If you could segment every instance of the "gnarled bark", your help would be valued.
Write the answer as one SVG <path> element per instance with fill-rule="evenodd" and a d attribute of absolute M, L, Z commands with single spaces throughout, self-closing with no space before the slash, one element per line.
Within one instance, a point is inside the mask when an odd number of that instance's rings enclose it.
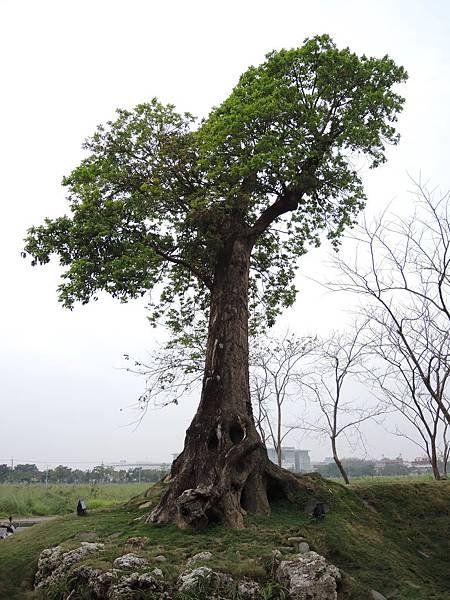
<path fill-rule="evenodd" d="M 277 467 L 270 462 L 254 423 L 249 386 L 248 359 L 248 293 L 251 244 L 247 235 L 235 236 L 224 249 L 215 274 L 212 292 L 205 369 L 200 403 L 196 414 L 186 433 L 184 450 L 173 463 L 170 475 L 170 485 L 159 504 L 148 517 L 147 521 L 160 523 L 175 522 L 181 527 L 201 528 L 213 521 L 220 521 L 230 527 L 243 528 L 243 516 L 247 512 L 263 515 L 270 514 L 270 496 L 287 496 L 292 498 L 301 487 L 300 480 L 292 474 Z"/>

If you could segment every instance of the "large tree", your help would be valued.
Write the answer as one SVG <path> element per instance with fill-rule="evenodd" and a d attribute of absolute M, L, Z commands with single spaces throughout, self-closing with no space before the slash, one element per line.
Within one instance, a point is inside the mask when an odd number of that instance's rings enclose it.
<path fill-rule="evenodd" d="M 271 494 L 292 496 L 299 488 L 298 479 L 270 463 L 254 423 L 250 398 L 248 367 L 248 322 L 272 324 L 277 313 L 295 300 L 293 281 L 298 257 L 326 231 L 334 244 L 364 205 L 364 190 L 355 164 L 360 156 L 373 168 L 385 162 L 385 145 L 399 141 L 394 124 L 404 101 L 394 90 L 407 74 L 389 58 L 368 58 L 337 47 L 327 35 L 307 40 L 301 48 L 269 53 L 264 63 L 245 72 L 228 98 L 198 125 L 190 114 L 180 114 L 155 99 L 130 111 L 119 109 L 117 119 L 101 127 L 84 143 L 88 155 L 63 182 L 69 191 L 70 214 L 30 229 L 25 248 L 35 263 L 47 263 L 55 253 L 64 269 L 58 295 L 64 306 L 71 307 L 76 301 L 87 302 L 102 290 L 124 301 L 154 289 L 152 319 L 166 318 L 166 323 L 178 337 L 199 315 L 208 320 L 208 337 L 201 397 L 197 412 L 186 434 L 184 450 L 171 466 L 170 485 L 150 518 L 156 522 L 176 521 L 180 526 L 203 526 L 214 519 L 241 528 L 245 511 L 268 515 Z"/>

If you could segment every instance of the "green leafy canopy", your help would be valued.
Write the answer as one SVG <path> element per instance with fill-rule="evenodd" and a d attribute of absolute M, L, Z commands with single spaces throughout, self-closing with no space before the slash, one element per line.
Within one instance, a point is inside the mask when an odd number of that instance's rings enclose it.
<path fill-rule="evenodd" d="M 29 229 L 24 250 L 33 257 L 33 264 L 48 262 L 55 253 L 64 269 L 58 297 L 64 306 L 71 308 L 76 301 L 86 303 L 103 290 L 124 301 L 157 289 L 159 297 L 152 305 L 152 319 L 162 317 L 177 334 L 198 314 L 206 314 L 217 265 L 224 245 L 235 230 L 245 230 L 254 242 L 251 263 L 251 309 L 256 320 L 262 315 L 270 325 L 282 307 L 292 304 L 295 298 L 294 279 L 297 260 L 311 243 L 318 245 L 323 230 L 336 245 L 345 227 L 351 225 L 366 200 L 355 162 L 363 156 L 373 168 L 385 162 L 385 145 L 398 143 L 395 122 L 405 100 L 395 92 L 396 85 L 406 79 L 406 72 L 388 57 L 370 58 L 337 48 L 328 35 L 310 38 L 300 48 L 269 53 L 264 63 L 245 72 L 228 98 L 200 123 L 191 114 L 179 114 L 172 105 L 162 105 L 156 98 L 131 110 L 117 110 L 117 119 L 103 125 L 83 144 L 88 156 L 62 182 L 67 187 L 70 214 Z"/>

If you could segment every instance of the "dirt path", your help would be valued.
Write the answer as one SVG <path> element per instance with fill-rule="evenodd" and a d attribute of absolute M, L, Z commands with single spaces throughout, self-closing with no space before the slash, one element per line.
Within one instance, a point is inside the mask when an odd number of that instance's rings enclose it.
<path fill-rule="evenodd" d="M 17 533 L 26 528 L 37 524 L 55 519 L 57 515 L 53 516 L 43 516 L 27 517 L 23 517 L 13 518 L 13 523 L 15 527 L 15 532 Z M 6 519 L 2 519 L 0 522 L 0 534 L 2 533 L 2 529 L 6 529 L 10 522 Z"/>

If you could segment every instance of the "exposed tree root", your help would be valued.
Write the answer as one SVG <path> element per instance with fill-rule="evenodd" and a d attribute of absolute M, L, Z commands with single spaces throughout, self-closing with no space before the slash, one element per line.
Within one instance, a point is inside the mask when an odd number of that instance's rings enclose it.
<path fill-rule="evenodd" d="M 302 493 L 312 489 L 311 483 L 275 465 L 268 459 L 266 451 L 260 442 L 250 443 L 242 442 L 233 448 L 234 452 L 228 452 L 221 466 L 217 464 L 212 470 L 198 469 L 199 465 L 190 461 L 182 453 L 173 464 L 171 474 L 167 480 L 169 486 L 155 509 L 148 516 L 145 522 L 164 523 L 174 522 L 181 528 L 201 529 L 213 522 L 221 522 L 229 528 L 244 528 L 244 517 L 247 512 L 259 515 L 270 515 L 270 501 L 285 498 L 293 502 L 299 499 Z M 200 473 L 202 477 L 195 477 Z"/>

